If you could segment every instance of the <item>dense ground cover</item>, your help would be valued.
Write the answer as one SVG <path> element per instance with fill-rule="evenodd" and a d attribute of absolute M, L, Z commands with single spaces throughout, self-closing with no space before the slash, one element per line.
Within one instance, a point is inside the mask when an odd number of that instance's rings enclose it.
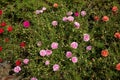
<path fill-rule="evenodd" d="M 58 80 L 103 80 L 119 80 L 120 78 L 119 73 L 120 75 L 120 14 L 119 10 L 120 6 L 120 0 L 92 0 L 94 1 L 88 0 L 13 0 L 9 1 L 9 0 L 0 1 L 0 2 L 0 70 L 1 70 L 0 74 L 0 78 L 11 76 L 16 76 L 14 77 L 18 80 Z M 5 70 L 1 67 L 5 65 Z"/>

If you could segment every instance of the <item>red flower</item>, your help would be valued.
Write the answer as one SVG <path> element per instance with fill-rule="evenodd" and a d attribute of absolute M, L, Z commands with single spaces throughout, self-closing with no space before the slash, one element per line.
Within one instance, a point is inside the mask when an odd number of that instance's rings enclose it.
<path fill-rule="evenodd" d="M 0 59 L 0 63 L 4 62 L 3 61 L 1 57 Z"/>
<path fill-rule="evenodd" d="M 102 20 L 105 22 L 109 21 L 109 17 L 107 16 L 103 16 Z"/>
<path fill-rule="evenodd" d="M 2 50 L 2 46 L 0 46 L 0 53 Z"/>
<path fill-rule="evenodd" d="M 2 15 L 3 11 L 1 9 L 0 11 L 0 15 Z"/>
<path fill-rule="evenodd" d="M 99 17 L 98 16 L 94 16 L 94 20 L 97 21 L 99 21 Z"/>
<path fill-rule="evenodd" d="M 24 48 L 26 44 L 25 42 L 21 42 L 20 45 L 21 48 Z"/>
<path fill-rule="evenodd" d="M 114 37 L 120 39 L 120 32 L 116 32 L 114 35 Z"/>
<path fill-rule="evenodd" d="M 1 35 L 4 31 L 4 29 L 2 28 L 0 28 L 0 33 Z"/>
<path fill-rule="evenodd" d="M 2 22 L 0 25 L 1 26 L 3 27 L 7 25 L 6 24 L 5 22 Z"/>
<path fill-rule="evenodd" d="M 10 26 L 7 28 L 8 32 L 11 32 L 13 30 L 12 26 Z"/>
<path fill-rule="evenodd" d="M 8 42 L 9 40 L 9 38 L 5 38 L 5 40 L 3 41 Z"/>
<path fill-rule="evenodd" d="M 118 11 L 118 7 L 117 6 L 113 6 L 112 9 L 113 13 L 114 12 Z"/>
<path fill-rule="evenodd" d="M 21 61 L 20 60 L 16 60 L 16 63 L 15 61 L 16 66 L 20 66 L 21 65 Z"/>
<path fill-rule="evenodd" d="M 119 62 L 116 66 L 116 70 L 120 71 L 120 64 Z"/>
<path fill-rule="evenodd" d="M 102 49 L 101 54 L 103 57 L 107 57 L 109 54 L 108 50 L 103 50 Z"/>

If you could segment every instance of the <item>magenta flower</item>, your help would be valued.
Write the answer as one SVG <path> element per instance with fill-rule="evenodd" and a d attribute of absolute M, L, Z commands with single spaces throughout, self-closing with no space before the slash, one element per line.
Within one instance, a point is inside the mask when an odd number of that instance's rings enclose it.
<path fill-rule="evenodd" d="M 90 40 L 90 35 L 88 34 L 84 34 L 83 40 L 87 42 L 88 41 Z"/>
<path fill-rule="evenodd" d="M 78 17 L 79 16 L 79 12 L 75 12 L 74 15 L 74 16 Z"/>
<path fill-rule="evenodd" d="M 46 50 L 41 50 L 40 52 L 40 56 L 44 57 L 45 55 L 46 57 Z"/>
<path fill-rule="evenodd" d="M 36 77 L 32 77 L 31 80 L 38 80 Z"/>
<path fill-rule="evenodd" d="M 72 52 L 68 51 L 66 53 L 66 57 L 68 58 L 72 57 Z"/>
<path fill-rule="evenodd" d="M 46 50 L 46 55 L 49 56 L 52 54 L 52 50 Z"/>
<path fill-rule="evenodd" d="M 58 43 L 57 42 L 53 42 L 51 45 L 52 50 L 53 49 L 57 49 L 58 47 Z"/>
<path fill-rule="evenodd" d="M 54 26 L 57 26 L 58 24 L 58 22 L 56 21 L 52 21 L 52 25 Z"/>
<path fill-rule="evenodd" d="M 51 62 L 47 60 L 46 62 L 45 60 L 45 65 L 49 65 L 50 63 Z"/>
<path fill-rule="evenodd" d="M 67 17 L 63 17 L 62 21 L 63 20 L 65 22 L 69 21 L 68 20 L 68 18 Z"/>
<path fill-rule="evenodd" d="M 90 51 L 92 48 L 92 46 L 88 46 L 87 45 L 86 50 Z"/>
<path fill-rule="evenodd" d="M 14 66 L 14 71 L 15 73 L 19 73 L 21 71 L 21 67 L 20 66 L 16 66 L 15 68 Z"/>
<path fill-rule="evenodd" d="M 70 16 L 74 13 L 70 11 L 68 13 L 67 11 L 67 16 Z"/>
<path fill-rule="evenodd" d="M 76 29 L 79 29 L 80 28 L 80 24 L 78 22 L 74 22 L 74 27 L 75 25 Z"/>
<path fill-rule="evenodd" d="M 81 11 L 81 15 L 84 17 L 86 15 L 86 11 Z"/>
<path fill-rule="evenodd" d="M 24 59 L 23 62 L 24 64 L 28 64 L 29 63 L 29 59 Z"/>
<path fill-rule="evenodd" d="M 30 22 L 28 21 L 24 21 L 23 24 L 24 27 L 26 28 L 30 27 Z"/>
<path fill-rule="evenodd" d="M 78 62 L 78 58 L 76 57 L 72 57 L 72 61 L 73 63 L 77 63 Z"/>
<path fill-rule="evenodd" d="M 58 71 L 60 67 L 58 64 L 54 64 L 53 67 L 53 71 Z"/>
<path fill-rule="evenodd" d="M 78 45 L 78 43 L 76 42 L 72 42 L 70 46 L 74 49 L 77 49 Z"/>
<path fill-rule="evenodd" d="M 71 22 L 74 21 L 74 17 L 72 16 L 70 16 L 66 19 L 69 19 L 67 20 Z"/>

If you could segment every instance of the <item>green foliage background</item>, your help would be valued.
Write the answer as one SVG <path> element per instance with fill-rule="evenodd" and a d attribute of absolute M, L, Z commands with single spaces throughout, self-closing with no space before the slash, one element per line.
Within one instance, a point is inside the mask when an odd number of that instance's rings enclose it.
<path fill-rule="evenodd" d="M 120 80 L 120 75 L 119 77 L 120 72 L 116 70 L 115 69 L 116 64 L 120 62 L 120 40 L 114 38 L 114 33 L 120 31 L 120 11 L 115 15 L 113 14 L 111 10 L 112 6 L 117 6 L 120 10 L 120 4 L 119 0 L 84 0 L 9 0 L 1 0 L 0 2 L 0 6 L 1 8 L 4 12 L 3 16 L 0 17 L 0 22 L 5 21 L 8 25 L 12 25 L 14 29 L 13 32 L 9 33 L 7 31 L 2 35 L 0 35 L 0 45 L 3 46 L 3 50 L 4 51 L 0 52 L 0 57 L 1 57 L 5 60 L 10 61 L 12 65 L 14 65 L 16 60 L 19 59 L 29 58 L 30 59 L 30 63 L 26 66 L 22 66 L 22 71 L 18 74 L 16 75 L 21 75 L 23 76 L 23 80 L 27 80 L 34 76 L 38 78 L 40 80 L 61 80 L 59 79 L 66 80 L 102 80 L 100 79 L 107 80 L 114 80 L 112 79 Z M 84 17 L 78 16 L 80 17 L 74 17 L 76 21 L 80 22 L 81 26 L 81 28 L 77 30 L 74 28 L 73 23 L 66 23 L 62 21 L 62 17 L 65 16 L 68 11 L 82 11 L 80 10 L 85 10 L 88 14 Z M 57 50 L 53 50 L 53 54 L 49 57 L 44 57 L 44 58 L 39 56 L 39 51 L 42 49 L 51 49 L 50 46 L 52 42 L 57 42 L 59 43 L 59 47 Z M 73 55 L 78 57 L 78 63 L 74 64 L 68 59 L 65 56 L 65 52 L 69 50 L 73 52 Z M 105 15 L 109 16 L 110 20 L 108 22 L 104 22 L 100 21 L 96 22 L 91 18 L 96 15 L 101 18 Z M 44 6 L 48 9 L 43 14 L 37 15 L 33 12 L 38 9 L 40 9 Z M 91 39 L 88 43 L 84 42 L 82 38 L 84 33 L 89 33 L 91 37 Z M 58 63 L 60 65 L 60 69 L 57 73 L 52 71 L 52 67 L 54 63 Z M 70 48 L 70 43 L 72 42 L 75 41 L 79 43 L 78 49 L 74 50 Z M 23 27 L 22 23 L 25 19 L 26 20 L 30 21 L 31 25 L 31 27 L 27 29 Z M 109 52 L 109 56 L 105 58 L 101 56 L 101 50 L 102 50 L 107 48 Z M 25 49 L 21 49 L 19 45 L 21 41 L 25 41 L 27 45 Z M 56 28 L 51 25 L 52 20 L 56 20 L 60 23 L 59 24 Z M 86 52 L 85 47 L 88 45 L 92 45 L 92 51 Z M 44 64 L 45 60 L 50 60 L 51 64 L 49 66 L 45 66 Z M 37 48 L 36 44 L 38 41 L 42 41 L 42 46 Z M 53 3 L 58 3 L 60 7 L 56 8 L 53 8 Z M 8 43 L 4 43 L 4 38 L 9 38 L 10 40 Z"/>

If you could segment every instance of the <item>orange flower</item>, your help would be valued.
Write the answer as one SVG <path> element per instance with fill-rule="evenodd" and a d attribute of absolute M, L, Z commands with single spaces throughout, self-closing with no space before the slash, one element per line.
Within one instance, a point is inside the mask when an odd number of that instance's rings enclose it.
<path fill-rule="evenodd" d="M 98 16 L 94 16 L 94 20 L 97 21 L 99 21 L 99 17 Z"/>
<path fill-rule="evenodd" d="M 120 64 L 119 62 L 116 66 L 116 70 L 120 71 Z"/>
<path fill-rule="evenodd" d="M 58 4 L 56 3 L 54 3 L 53 6 L 54 8 L 58 8 Z"/>
<path fill-rule="evenodd" d="M 107 57 L 109 54 L 108 50 L 103 50 L 102 49 L 101 54 L 103 57 Z"/>
<path fill-rule="evenodd" d="M 118 7 L 117 6 L 113 6 L 112 9 L 113 13 L 114 12 L 118 11 Z"/>
<path fill-rule="evenodd" d="M 102 20 L 105 22 L 109 21 L 109 17 L 107 16 L 103 16 Z"/>
<path fill-rule="evenodd" d="M 120 32 L 116 32 L 114 35 L 114 37 L 120 39 Z"/>

